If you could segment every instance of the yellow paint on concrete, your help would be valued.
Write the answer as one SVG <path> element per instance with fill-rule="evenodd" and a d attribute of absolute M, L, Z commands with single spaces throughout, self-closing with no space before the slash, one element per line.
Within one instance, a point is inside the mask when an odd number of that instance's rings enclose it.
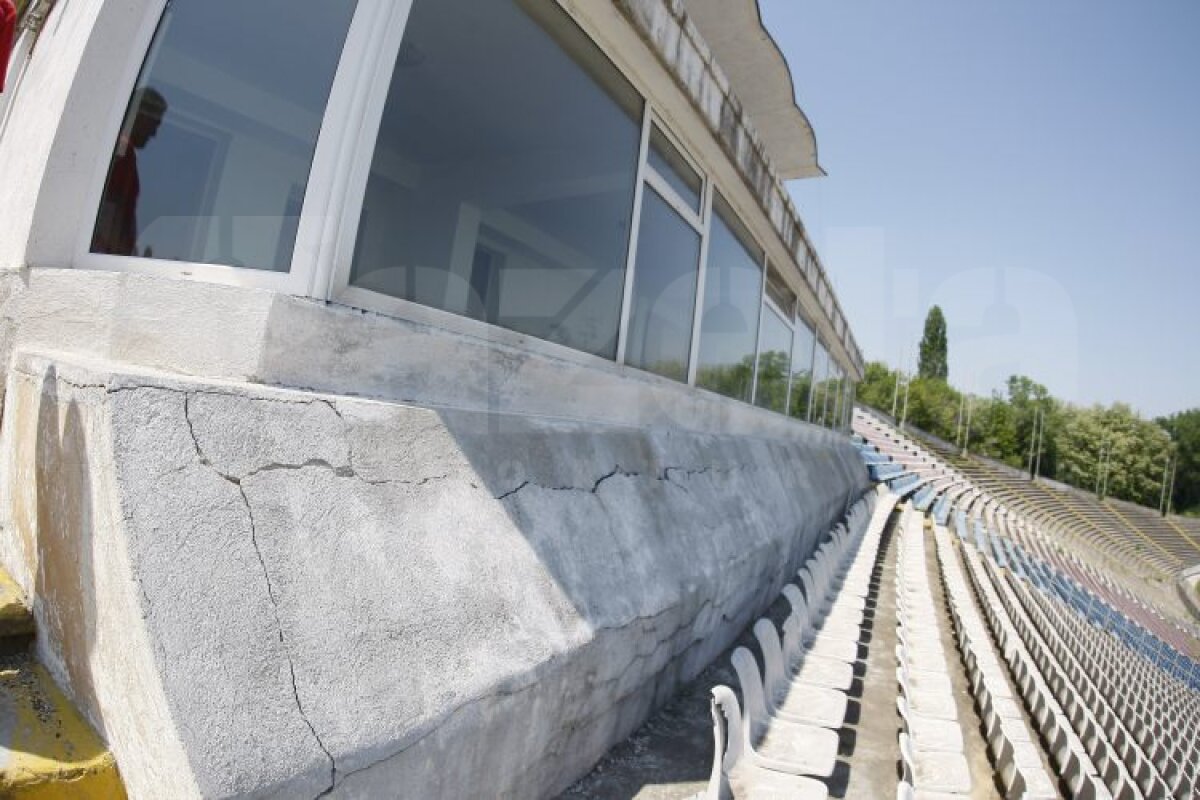
<path fill-rule="evenodd" d="M 1174 522 L 1169 515 L 1164 517 L 1165 522 L 1176 531 L 1194 548 L 1198 551 L 1200 551 L 1200 545 L 1185 531 L 1183 527 Z"/>
<path fill-rule="evenodd" d="M 97 735 L 58 688 L 46 670 L 26 655 L 0 659 L 0 797 L 16 800 L 44 800 L 67 797 L 80 800 L 121 800 L 126 794 L 114 759 Z"/>
<path fill-rule="evenodd" d="M 19 587 L 5 571 L 0 568 L 0 636 L 16 636 L 32 634 L 34 630 L 34 621 L 26 603 L 23 593 Z"/>
<path fill-rule="evenodd" d="M 1152 545 L 1162 552 L 1170 560 L 1179 563 L 1180 561 L 1179 557 L 1174 555 L 1156 540 L 1150 537 L 1138 527 L 1133 524 L 1118 510 L 1114 504 L 1103 502 L 1103 507 L 1112 512 L 1124 525 L 1124 526 L 1138 535 L 1146 542 Z"/>

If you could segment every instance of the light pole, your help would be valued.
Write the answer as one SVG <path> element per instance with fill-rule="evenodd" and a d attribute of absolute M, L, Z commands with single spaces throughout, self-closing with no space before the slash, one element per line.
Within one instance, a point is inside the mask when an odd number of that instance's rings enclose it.
<path fill-rule="evenodd" d="M 1166 514 L 1169 516 L 1171 512 L 1172 503 L 1178 463 L 1178 457 L 1177 455 L 1172 464 L 1170 487 L 1167 494 L 1167 505 Z"/>
<path fill-rule="evenodd" d="M 973 398 L 968 395 L 966 402 L 966 423 L 964 431 L 962 450 L 962 456 L 966 457 L 968 454 L 970 428 L 973 405 Z"/>
<path fill-rule="evenodd" d="M 900 374 L 900 370 L 898 368 L 895 370 L 894 393 L 891 415 L 893 420 L 895 421 L 899 396 Z"/>
<path fill-rule="evenodd" d="M 1171 464 L 1171 455 L 1169 449 L 1164 464 L 1164 469 L 1161 484 L 1159 511 L 1162 516 L 1166 517 L 1166 508 L 1167 486 L 1168 475 Z"/>
<path fill-rule="evenodd" d="M 962 447 L 962 425 L 964 421 L 966 394 L 962 393 L 960 396 L 960 400 L 956 422 L 956 430 L 955 447 Z"/>
<path fill-rule="evenodd" d="M 900 430 L 903 431 L 906 421 L 909 402 L 909 396 L 911 384 L 911 378 L 907 378 L 905 385 L 905 392 L 903 410 L 900 425 Z"/>
<path fill-rule="evenodd" d="M 1040 408 L 1035 407 L 1034 418 L 1030 433 L 1030 447 L 1028 459 L 1028 469 L 1031 479 L 1034 477 L 1034 455 L 1036 443 L 1040 411 Z"/>
<path fill-rule="evenodd" d="M 1038 428 L 1038 435 L 1037 448 L 1035 457 L 1033 481 L 1040 475 L 1040 462 L 1042 453 L 1044 449 L 1044 437 L 1046 414 L 1044 410 L 1039 407 L 1040 421 Z"/>

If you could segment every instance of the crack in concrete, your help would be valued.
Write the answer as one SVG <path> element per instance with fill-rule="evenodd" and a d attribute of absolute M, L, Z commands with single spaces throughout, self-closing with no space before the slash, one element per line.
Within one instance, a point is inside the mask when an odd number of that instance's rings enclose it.
<path fill-rule="evenodd" d="M 599 477 L 591 487 L 567 485 L 549 485 L 541 484 L 532 479 L 526 479 L 515 487 L 496 496 L 495 499 L 502 501 L 531 487 L 542 489 L 548 491 L 596 494 L 601 485 L 615 477 L 644 477 L 644 473 L 623 469 L 618 463 L 614 469 Z M 681 473 L 687 477 L 709 474 L 730 474 L 743 470 L 742 466 L 726 467 L 709 466 L 698 468 L 679 466 L 666 466 L 653 479 L 660 482 L 671 483 L 686 491 L 687 487 L 671 478 L 674 473 Z"/>
<path fill-rule="evenodd" d="M 201 447 L 191 418 L 190 407 L 192 392 L 180 392 L 184 399 L 184 415 L 195 452 L 200 463 L 213 469 L 223 478 L 239 483 L 260 474 L 276 471 L 298 471 L 307 468 L 319 468 L 329 470 L 337 476 L 354 478 L 370 485 L 376 486 L 393 484 L 398 485 L 421 486 L 451 478 L 449 473 L 422 477 L 418 479 L 373 479 L 362 477 L 352 466 L 352 453 L 348 452 L 346 465 L 336 465 L 325 459 L 315 458 L 299 463 L 273 462 L 257 467 L 240 476 L 227 475 L 216 469 Z M 331 401 L 317 398 L 311 402 L 327 404 L 344 423 L 344 419 Z M 190 465 L 186 465 L 164 474 L 164 476 L 186 469 Z M 213 392 L 206 392 L 210 394 L 220 394 Z"/>
<path fill-rule="evenodd" d="M 241 479 L 223 473 L 215 468 L 205 455 L 195 434 L 189 411 L 189 394 L 184 392 L 184 416 L 196 453 L 202 464 L 208 466 L 215 474 L 236 487 L 245 507 L 250 528 L 251 543 L 261 569 L 276 626 L 278 638 L 288 665 L 293 699 L 299 714 L 317 745 L 329 760 L 330 768 L 330 786 L 317 797 L 327 796 L 333 790 L 337 779 L 337 767 L 335 758 L 326 746 L 304 709 L 297 683 L 294 660 L 287 641 L 279 611 L 279 604 L 265 559 L 257 539 L 257 531 L 252 506 L 246 493 Z"/>
<path fill-rule="evenodd" d="M 523 686 L 513 689 L 499 689 L 494 692 L 467 700 L 449 711 L 413 740 L 393 751 L 369 763 L 350 771 L 342 773 L 343 782 L 353 775 L 368 771 L 400 756 L 422 743 L 426 739 L 435 734 L 462 712 L 471 707 L 485 701 L 514 697 L 536 688 L 539 682 L 536 678 Z"/>
<path fill-rule="evenodd" d="M 503 500 L 518 493 L 531 486 L 549 491 L 564 492 L 571 492 L 596 494 L 602 484 L 615 477 L 640 477 L 641 473 L 622 469 L 618 463 L 612 470 L 595 480 L 590 488 L 570 485 L 550 486 L 540 484 L 530 479 L 527 479 L 514 488 L 496 496 L 496 500 Z"/>
<path fill-rule="evenodd" d="M 293 698 L 300 716 L 312 735 L 317 745 L 329 760 L 330 766 L 330 785 L 318 797 L 324 796 L 333 790 L 337 779 L 337 767 L 335 758 L 325 745 L 305 711 L 301 700 L 296 678 L 295 664 L 285 634 L 274 589 L 266 563 L 258 542 L 252 507 L 243 487 L 240 482 L 227 476 L 221 476 L 236 485 L 246 508 L 250 526 L 252 545 L 261 567 L 277 630 L 278 637 L 288 663 Z"/>

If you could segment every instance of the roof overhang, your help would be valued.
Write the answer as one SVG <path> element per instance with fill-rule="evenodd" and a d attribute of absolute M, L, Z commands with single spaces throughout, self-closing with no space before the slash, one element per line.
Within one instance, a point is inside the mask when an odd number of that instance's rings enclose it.
<path fill-rule="evenodd" d="M 818 162 L 816 137 L 808 118 L 796 103 L 791 71 L 778 45 L 763 24 L 757 0 L 683 0 L 687 13 L 712 51 L 714 59 L 729 79 L 733 94 L 741 104 L 766 150 L 772 166 L 780 179 L 792 179 L 825 176 Z"/>

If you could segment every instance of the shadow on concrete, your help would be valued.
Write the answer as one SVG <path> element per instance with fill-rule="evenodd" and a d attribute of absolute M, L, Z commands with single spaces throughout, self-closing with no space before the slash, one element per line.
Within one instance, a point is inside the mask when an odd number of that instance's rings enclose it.
<path fill-rule="evenodd" d="M 95 576 L 93 557 L 94 531 L 92 482 L 86 428 L 78 398 L 63 399 L 56 369 L 52 365 L 43 375 L 40 386 L 33 390 L 38 403 L 36 428 L 31 431 L 16 420 L 21 435 L 35 435 L 33 476 L 37 527 L 29 539 L 36 544 L 36 581 L 31 600 L 40 631 L 39 641 L 57 643 L 56 653 L 39 653 L 53 672 L 64 671 L 67 684 L 64 688 L 80 708 L 99 709 L 91 673 L 90 658 L 96 644 L 97 616 Z"/>
<path fill-rule="evenodd" d="M 847 463 L 832 454 L 821 430 L 811 444 L 709 434 L 443 411 L 439 416 L 478 476 L 596 637 L 563 662 L 584 682 L 599 663 L 618 659 L 620 668 L 641 668 L 643 677 L 623 696 L 610 698 L 598 717 L 572 721 L 567 741 L 555 749 L 565 762 L 588 751 L 572 741 L 595 745 L 594 729 L 605 729 L 616 746 L 593 773 L 567 792 L 566 797 L 657 797 L 655 786 L 689 787 L 688 794 L 707 784 L 713 757 L 708 689 L 719 682 L 737 686 L 727 655 L 738 645 L 747 645 L 762 660 L 749 626 L 765 611 L 779 623 L 790 609 L 779 591 L 865 488 Z M 599 754 L 594 751 L 563 768 L 563 774 L 580 774 L 592 766 Z"/>

